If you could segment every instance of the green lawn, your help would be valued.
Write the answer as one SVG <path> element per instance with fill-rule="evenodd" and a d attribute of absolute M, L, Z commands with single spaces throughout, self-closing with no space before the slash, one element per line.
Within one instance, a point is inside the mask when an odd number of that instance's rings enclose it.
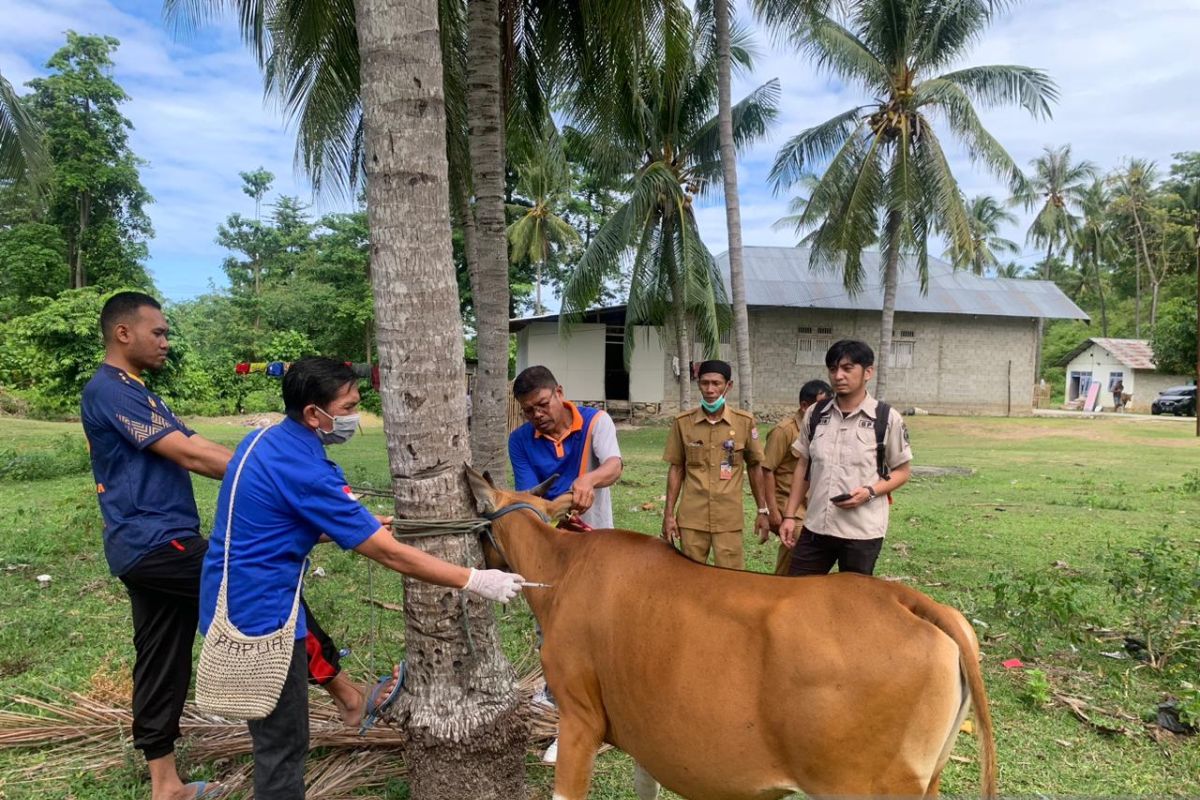
<path fill-rule="evenodd" d="M 1135 633 L 1131 620 L 1142 604 L 1123 602 L 1108 589 L 1111 566 L 1138 563 L 1128 551 L 1164 536 L 1183 545 L 1189 556 L 1162 568 L 1178 579 L 1195 581 L 1200 487 L 1200 446 L 1187 422 L 1122 419 L 1008 419 L 919 417 L 909 420 L 916 464 L 968 468 L 972 475 L 916 478 L 897 495 L 878 574 L 904 580 L 979 621 L 1001 764 L 1001 789 L 1006 795 L 1200 795 L 1200 740 L 1168 736 L 1154 740 L 1140 721 L 1168 693 L 1180 695 L 1185 680 L 1200 686 L 1196 655 L 1182 655 L 1164 670 L 1100 655 L 1121 650 L 1121 640 L 1096 632 Z M 121 584 L 107 575 L 100 544 L 101 524 L 78 425 L 0 420 L 0 708 L 19 693 L 50 697 L 53 687 L 88 692 L 123 681 L 132 659 L 128 605 Z M 403 656 L 402 615 L 365 605 L 368 594 L 388 604 L 401 602 L 400 580 L 355 556 L 320 547 L 313 561 L 328 577 L 310 579 L 306 595 L 332 635 L 355 650 L 348 667 L 364 678 Z M 646 427 L 619 435 L 628 466 L 614 494 L 616 524 L 653 535 L 658 533 L 666 478 L 660 456 L 666 428 Z M 36 787 L 4 781 L 13 769 L 37 763 L 41 754 L 0 751 L 0 798 L 148 798 L 136 764 L 100 775 L 63 775 Z M 385 486 L 388 475 L 382 429 L 375 427 L 333 451 L 353 483 Z M 633 798 L 628 758 L 610 752 L 600 758 L 592 797 Z M 521 603 L 499 611 L 506 651 L 513 660 L 528 655 L 533 639 L 531 615 Z M 963 736 L 942 784 L 947 793 L 974 794 L 977 790 L 974 740 Z M 1106 735 L 1080 721 L 1060 703 L 1039 703 L 1056 693 L 1085 700 L 1092 721 L 1126 732 Z M 999 663 L 1014 656 L 1046 673 L 1051 688 L 1036 699 L 1022 670 L 1005 670 Z M 199 421 L 195 428 L 207 436 L 233 446 L 249 429 L 230 422 Z M 774 564 L 775 546 L 746 539 L 748 568 L 767 572 Z M 205 526 L 210 526 L 218 484 L 197 477 L 195 486 Z M 536 798 L 550 797 L 551 770 L 530 767 Z M 1024 579 L 1027 591 L 997 608 L 996 586 L 1018 591 Z M 52 575 L 50 587 L 39 588 L 35 575 Z M 400 788 L 385 797 L 406 797 Z"/>

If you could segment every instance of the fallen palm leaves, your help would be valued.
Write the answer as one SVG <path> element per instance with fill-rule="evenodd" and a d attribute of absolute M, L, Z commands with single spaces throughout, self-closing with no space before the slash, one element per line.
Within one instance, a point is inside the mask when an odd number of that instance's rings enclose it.
<path fill-rule="evenodd" d="M 103 773 L 135 762 L 130 737 L 132 714 L 127 705 L 107 697 L 97 698 L 87 694 L 54 692 L 63 698 L 55 703 L 28 696 L 14 697 L 11 705 L 29 710 L 0 710 L 0 749 L 37 750 L 38 762 L 4 776 L 9 786 L 61 780 L 65 774 Z M 331 800 L 353 796 L 361 800 L 363 790 L 377 789 L 406 774 L 403 751 L 406 740 L 401 731 L 378 724 L 364 737 L 343 724 L 331 699 L 314 693 L 310 698 L 310 755 L 306 769 L 307 797 Z M 251 742 L 245 723 L 205 715 L 189 703 L 179 723 L 183 734 L 180 751 L 188 762 L 214 766 L 224 785 L 247 800 L 253 797 L 251 777 L 252 765 L 242 758 L 251 752 Z M 518 680 L 518 692 L 529 708 L 532 753 L 540 754 L 547 742 L 557 735 L 558 713 L 552 706 L 528 703 L 543 682 L 539 665 L 533 665 Z"/>

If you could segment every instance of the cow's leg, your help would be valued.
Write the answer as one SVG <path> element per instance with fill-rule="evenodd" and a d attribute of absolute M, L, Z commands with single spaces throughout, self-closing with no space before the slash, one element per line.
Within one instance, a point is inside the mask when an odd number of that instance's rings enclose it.
<path fill-rule="evenodd" d="M 603 726 L 592 724 L 586 719 L 576 714 L 564 713 L 560 720 L 553 800 L 586 800 L 597 751 L 602 742 Z"/>
<path fill-rule="evenodd" d="M 657 800 L 659 793 L 659 783 L 640 765 L 635 762 L 634 779 L 634 787 L 639 800 Z"/>
<path fill-rule="evenodd" d="M 940 770 L 933 778 L 925 794 L 925 798 L 935 798 L 939 797 L 941 773 Z"/>

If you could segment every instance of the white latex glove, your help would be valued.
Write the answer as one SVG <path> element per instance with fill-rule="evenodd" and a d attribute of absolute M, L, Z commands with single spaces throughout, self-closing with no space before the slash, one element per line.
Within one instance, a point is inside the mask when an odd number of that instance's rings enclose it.
<path fill-rule="evenodd" d="M 477 570 L 472 568 L 467 584 L 463 588 L 489 600 L 507 603 L 520 592 L 521 585 L 525 580 L 521 575 L 497 570 Z"/>

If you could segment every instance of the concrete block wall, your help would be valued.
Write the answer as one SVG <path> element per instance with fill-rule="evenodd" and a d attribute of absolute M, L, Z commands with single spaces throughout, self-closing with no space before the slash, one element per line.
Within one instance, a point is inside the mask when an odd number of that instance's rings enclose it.
<path fill-rule="evenodd" d="M 1036 324 L 1032 319 L 1018 318 L 896 313 L 894 339 L 913 343 L 912 367 L 890 367 L 888 402 L 899 408 L 917 406 L 934 413 L 1005 415 L 1031 414 Z M 777 418 L 795 406 L 799 386 L 812 378 L 827 379 L 822 341 L 816 342 L 818 351 L 806 360 L 819 363 L 797 364 L 799 328 L 828 328 L 830 333 L 819 337 L 831 343 L 842 338 L 859 338 L 878 350 L 880 313 L 804 309 L 752 308 L 750 313 L 752 348 L 755 373 L 755 406 L 762 419 Z M 677 407 L 678 389 L 667 354 L 664 369 L 664 407 Z M 914 337 L 901 339 L 899 331 L 913 331 Z"/>

